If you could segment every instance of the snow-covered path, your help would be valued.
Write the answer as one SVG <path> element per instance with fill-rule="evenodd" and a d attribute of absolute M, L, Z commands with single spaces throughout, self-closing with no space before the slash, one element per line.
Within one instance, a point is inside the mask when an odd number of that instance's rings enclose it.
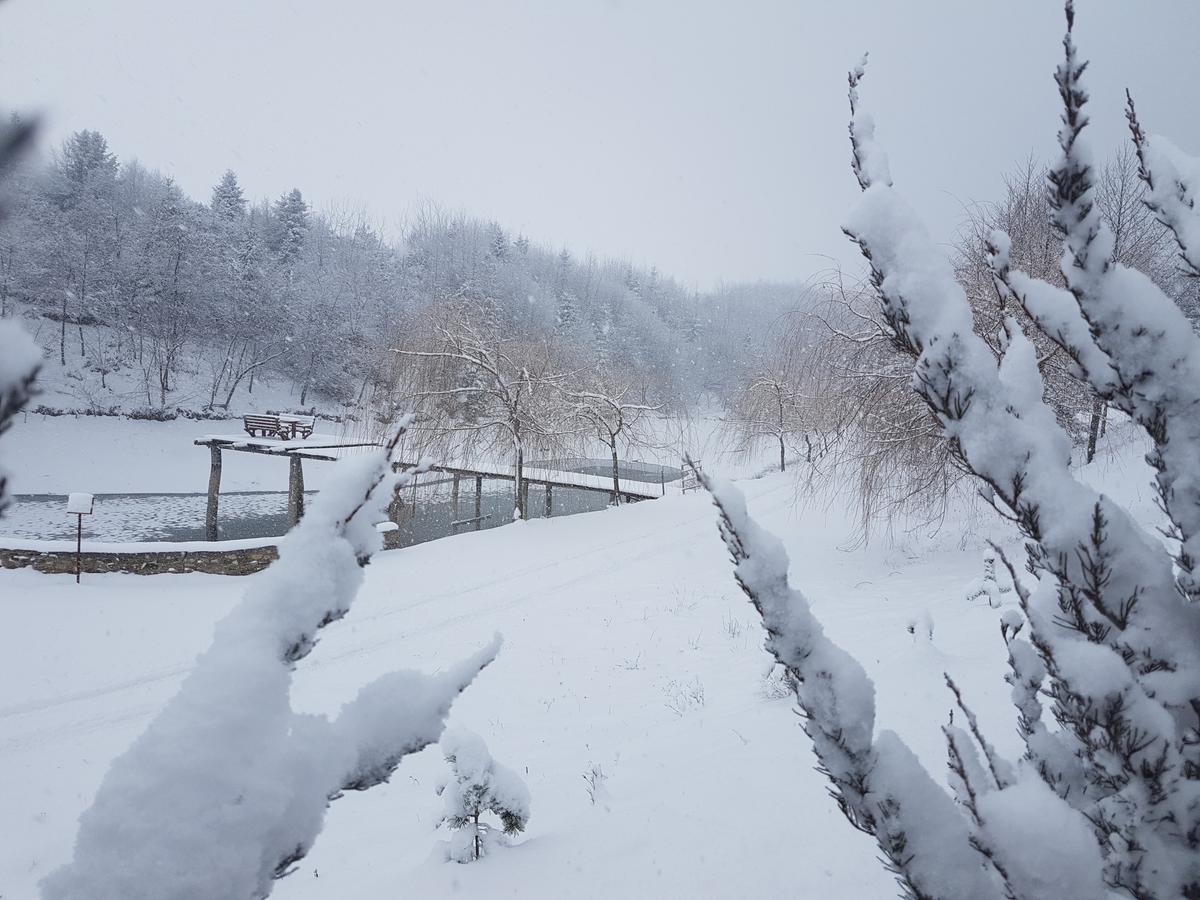
<path fill-rule="evenodd" d="M 829 798 L 788 701 L 767 697 L 761 631 L 733 583 L 706 497 L 695 495 L 460 536 L 378 556 L 351 617 L 331 628 L 297 674 L 297 704 L 312 711 L 336 710 L 366 678 L 394 667 L 439 668 L 502 631 L 507 641 L 500 658 L 457 704 L 451 721 L 481 733 L 497 758 L 523 775 L 533 794 L 533 818 L 521 845 L 470 867 L 442 863 L 434 829 L 441 803 L 432 788 L 444 765 L 435 749 L 405 761 L 390 786 L 338 800 L 312 856 L 275 891 L 278 898 L 444 897 L 461 892 L 530 897 L 741 897 L 754 894 L 823 897 L 892 896 L 892 883 L 876 862 L 873 844 L 844 824 Z M 0 571 L 0 611 L 9 625 L 0 637 L 0 774 L 6 799 L 0 824 L 13 839 L 0 844 L 0 894 L 31 897 L 39 878 L 69 855 L 75 817 L 87 805 L 110 758 L 121 751 L 174 689 L 245 581 L 214 576 L 96 576 L 77 588 L 71 579 Z M 939 727 L 949 706 L 940 673 L 949 668 L 978 703 L 1002 746 L 1013 732 L 998 675 L 1004 663 L 993 611 L 965 604 L 956 589 L 978 574 L 978 552 L 926 548 L 918 559 L 878 547 L 842 552 L 848 524 L 817 509 L 794 509 L 794 483 L 776 476 L 746 483 L 753 510 L 789 540 L 796 580 L 806 587 L 833 636 L 859 655 L 879 684 L 881 724 L 898 729 L 937 772 L 944 766 Z M 905 627 L 930 609 L 935 623 L 934 642 L 915 640 Z M 604 772 L 605 803 L 592 805 L 583 776 L 597 766 Z"/>

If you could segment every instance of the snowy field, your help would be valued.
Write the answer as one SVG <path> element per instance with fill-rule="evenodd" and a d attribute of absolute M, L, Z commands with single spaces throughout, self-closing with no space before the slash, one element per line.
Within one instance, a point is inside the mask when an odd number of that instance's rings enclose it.
<path fill-rule="evenodd" d="M 443 862 L 442 800 L 433 791 L 447 767 L 436 747 L 404 761 L 390 785 L 336 801 L 314 851 L 274 892 L 279 898 L 509 896 L 534 897 L 883 897 L 895 894 L 872 840 L 850 829 L 828 797 L 790 703 L 773 682 L 755 615 L 735 587 L 707 497 L 694 494 L 549 521 L 538 520 L 382 554 L 368 567 L 366 586 L 348 619 L 327 629 L 318 649 L 300 664 L 295 695 L 303 710 L 335 712 L 365 680 L 399 666 L 435 671 L 503 633 L 502 655 L 455 704 L 450 723 L 480 733 L 495 756 L 527 780 L 533 801 L 530 825 L 513 847 L 467 866 Z M 108 763 L 130 743 L 176 688 L 248 580 L 215 576 L 95 576 L 76 587 L 71 578 L 5 570 L 0 579 L 0 768 L 1 790 L 0 896 L 33 897 L 38 880 L 69 858 L 77 816 L 90 802 Z M 941 530 L 858 547 L 841 505 L 800 501 L 791 475 L 743 481 L 754 515 L 784 538 L 793 557 L 793 581 L 806 589 L 831 636 L 857 656 L 877 683 L 880 727 L 899 731 L 933 772 L 945 772 L 941 726 L 951 706 L 941 673 L 954 675 L 1002 751 L 1018 753 L 996 610 L 964 596 L 981 571 L 982 531 L 1013 536 L 977 513 L 948 521 Z M 1148 473 L 1132 447 L 1106 454 L 1090 474 L 1143 516 L 1153 516 Z M 599 771 L 595 803 L 586 779 Z"/>

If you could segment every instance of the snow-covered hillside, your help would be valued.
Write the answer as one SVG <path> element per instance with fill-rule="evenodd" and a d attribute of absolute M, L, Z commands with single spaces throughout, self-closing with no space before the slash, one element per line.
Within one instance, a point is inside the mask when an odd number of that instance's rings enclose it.
<path fill-rule="evenodd" d="M 274 894 L 283 898 L 489 895 L 535 897 L 889 896 L 894 889 L 869 839 L 850 830 L 832 804 L 789 702 L 773 682 L 756 618 L 735 587 L 707 497 L 694 495 L 462 536 L 376 557 L 358 605 L 299 667 L 297 697 L 307 710 L 334 711 L 365 679 L 398 666 L 436 671 L 501 631 L 507 641 L 499 659 L 456 704 L 450 722 L 476 731 L 531 787 L 534 814 L 518 845 L 469 866 L 443 862 L 436 785 L 446 766 L 436 747 L 405 761 L 389 786 L 336 802 L 314 853 Z M 8 626 L 0 637 L 0 765 L 6 785 L 0 875 L 7 896 L 32 896 L 37 881 L 69 856 L 76 816 L 88 805 L 108 762 L 127 745 L 172 692 L 246 582 L 217 576 L 95 576 L 77 588 L 70 579 L 19 571 L 0 573 L 0 605 Z M 804 585 L 833 638 L 857 655 L 877 683 L 881 726 L 898 730 L 933 772 L 944 770 L 942 725 L 951 707 L 941 673 L 954 675 L 1003 751 L 1016 751 L 996 611 L 963 597 L 981 570 L 980 545 L 949 522 L 936 536 L 912 536 L 902 545 L 845 548 L 853 524 L 815 503 L 796 505 L 794 480 L 777 475 L 744 482 L 753 513 L 787 539 L 796 582 Z M 1131 450 L 1102 460 L 1094 471 L 1150 516 L 1148 474 Z"/>

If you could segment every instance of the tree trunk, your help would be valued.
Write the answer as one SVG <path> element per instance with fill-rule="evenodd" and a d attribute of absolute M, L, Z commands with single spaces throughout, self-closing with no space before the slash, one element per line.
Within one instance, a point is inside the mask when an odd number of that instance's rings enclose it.
<path fill-rule="evenodd" d="M 520 519 L 526 518 L 526 512 L 524 500 L 523 453 L 523 447 L 518 440 L 516 452 L 515 491 L 514 504 Z"/>
<path fill-rule="evenodd" d="M 1095 456 L 1102 414 L 1105 408 L 1105 401 L 1097 395 L 1094 400 L 1090 419 L 1085 461 L 1089 463 L 1093 460 Z"/>
<path fill-rule="evenodd" d="M 473 815 L 474 829 L 474 857 L 477 861 L 481 855 L 481 840 L 479 830 L 479 814 L 477 813 Z"/>
<path fill-rule="evenodd" d="M 610 444 L 612 464 L 613 491 L 612 500 L 613 505 L 620 505 L 619 463 L 615 440 Z"/>
<path fill-rule="evenodd" d="M 779 437 L 779 459 L 780 471 L 782 472 L 786 471 L 785 452 L 785 442 L 782 433 Z"/>
<path fill-rule="evenodd" d="M 68 294 L 65 289 L 62 300 L 61 311 L 60 344 L 60 364 L 65 366 L 65 336 L 67 319 L 68 303 Z"/>
<path fill-rule="evenodd" d="M 291 455 L 289 459 L 289 485 L 288 510 L 289 526 L 293 527 L 298 523 L 304 512 L 304 484 L 302 460 L 299 456 Z"/>
<path fill-rule="evenodd" d="M 218 514 L 219 492 L 222 469 L 222 450 L 215 446 L 210 446 L 211 463 L 205 524 L 206 534 L 206 541 L 218 541 Z"/>

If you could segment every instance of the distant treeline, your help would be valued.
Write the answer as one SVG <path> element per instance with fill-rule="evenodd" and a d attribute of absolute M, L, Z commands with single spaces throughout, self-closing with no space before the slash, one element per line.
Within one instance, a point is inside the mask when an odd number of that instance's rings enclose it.
<path fill-rule="evenodd" d="M 249 203 L 233 171 L 224 172 L 205 203 L 186 196 L 170 177 L 133 161 L 118 161 L 99 132 L 79 131 L 45 161 L 30 165 L 14 179 L 9 218 L 0 227 L 0 315 L 40 316 L 42 341 L 65 366 L 88 374 L 103 388 L 115 371 L 132 378 L 146 406 L 171 406 L 181 383 L 203 395 L 199 405 L 221 408 L 264 376 L 285 376 L 297 384 L 301 406 L 320 398 L 353 405 L 378 388 L 379 359 L 399 336 L 438 303 L 477 299 L 498 310 L 507 330 L 569 346 L 573 353 L 636 374 L 662 403 L 691 404 L 706 394 L 726 397 L 778 316 L 802 296 L 801 287 L 751 284 L 698 295 L 656 271 L 537 246 L 496 224 L 429 209 L 416 216 L 398 244 L 385 240 L 363 210 L 314 211 L 297 188 L 271 202 Z"/>

